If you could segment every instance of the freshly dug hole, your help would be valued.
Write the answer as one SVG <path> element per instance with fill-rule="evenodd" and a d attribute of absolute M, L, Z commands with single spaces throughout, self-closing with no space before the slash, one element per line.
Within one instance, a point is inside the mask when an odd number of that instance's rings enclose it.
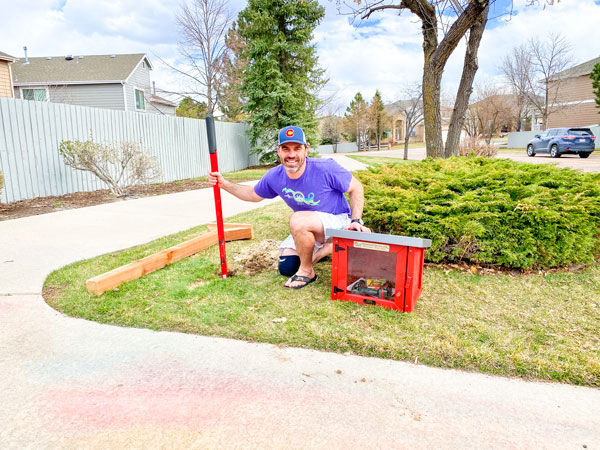
<path fill-rule="evenodd" d="M 237 253 L 232 256 L 232 262 L 228 268 L 229 275 L 236 275 L 243 274 L 247 276 L 251 276 L 267 270 L 277 270 L 279 254 L 279 241 L 271 239 L 255 242 L 244 247 Z"/>

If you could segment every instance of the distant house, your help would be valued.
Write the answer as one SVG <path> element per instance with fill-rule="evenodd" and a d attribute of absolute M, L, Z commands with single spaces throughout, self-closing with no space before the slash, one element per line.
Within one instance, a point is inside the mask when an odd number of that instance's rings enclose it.
<path fill-rule="evenodd" d="M 17 59 L 5 53 L 0 52 L 0 97 L 7 97 L 11 98 L 14 97 L 11 65 Z"/>
<path fill-rule="evenodd" d="M 156 95 L 157 94 L 153 93 L 149 96 L 148 100 L 153 110 L 160 114 L 169 115 L 175 116 L 178 105 L 175 103 Z M 154 88 L 152 92 L 155 92 Z"/>
<path fill-rule="evenodd" d="M 391 126 L 391 136 L 388 136 L 388 141 L 392 144 L 404 143 L 406 130 L 406 115 L 403 111 L 405 107 L 409 107 L 411 105 L 404 100 L 400 100 L 385 106 L 385 111 L 391 118 L 392 123 Z M 424 125 L 421 121 L 416 127 L 409 139 L 410 142 L 425 142 L 424 129 Z"/>
<path fill-rule="evenodd" d="M 548 121 L 548 128 L 575 126 L 587 126 L 600 124 L 600 110 L 595 106 L 594 96 L 590 74 L 596 64 L 600 63 L 600 57 L 598 57 L 556 74 L 548 83 L 550 92 L 549 98 L 554 98 L 553 92 L 558 88 L 557 100 L 554 105 L 562 107 L 558 111 L 550 115 Z"/>
<path fill-rule="evenodd" d="M 403 110 L 411 105 L 404 100 L 400 100 L 385 106 L 386 113 L 392 118 L 391 135 L 387 139 L 392 145 L 397 144 L 404 143 L 406 130 L 406 115 Z M 453 110 L 451 107 L 441 106 L 440 110 L 442 130 L 442 138 L 445 143 Z M 425 142 L 425 128 L 423 121 L 415 126 L 414 130 L 409 138 L 409 142 Z"/>
<path fill-rule="evenodd" d="M 145 54 L 114 54 L 112 55 L 93 55 L 38 57 L 26 57 L 18 60 L 12 65 L 13 83 L 16 98 L 63 103 L 109 109 L 160 114 L 175 114 L 175 104 L 152 93 L 152 85 L 150 79 L 151 63 Z"/>

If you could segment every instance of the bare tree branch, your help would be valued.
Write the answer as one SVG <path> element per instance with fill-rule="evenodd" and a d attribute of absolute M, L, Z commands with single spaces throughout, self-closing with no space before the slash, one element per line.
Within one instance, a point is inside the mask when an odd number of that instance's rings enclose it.
<path fill-rule="evenodd" d="M 513 48 L 512 52 L 504 57 L 502 61 L 501 71 L 514 92 L 520 99 L 521 105 L 526 108 L 529 104 L 542 116 L 543 128 L 547 129 L 549 116 L 565 107 L 557 102 L 561 95 L 562 81 L 557 75 L 572 64 L 571 47 L 566 38 L 556 33 L 550 33 L 545 40 L 541 40 L 536 37 L 530 39 L 526 45 Z"/>
<path fill-rule="evenodd" d="M 227 0 L 191 0 L 191 2 L 182 4 L 180 12 L 176 17 L 182 34 L 179 50 L 190 70 L 175 69 L 172 65 L 166 64 L 177 72 L 193 80 L 202 87 L 198 90 L 199 96 L 206 100 L 209 114 L 213 114 L 217 104 L 217 92 L 216 85 L 222 75 L 220 61 L 223 55 L 227 50 L 225 43 L 225 37 L 234 17 L 227 6 Z"/>
<path fill-rule="evenodd" d="M 402 87 L 402 93 L 403 99 L 395 103 L 395 104 L 400 112 L 404 113 L 405 118 L 404 135 L 404 159 L 408 160 L 408 146 L 410 138 L 417 126 L 424 121 L 424 115 L 422 97 L 422 87 L 420 83 L 415 83 Z"/>

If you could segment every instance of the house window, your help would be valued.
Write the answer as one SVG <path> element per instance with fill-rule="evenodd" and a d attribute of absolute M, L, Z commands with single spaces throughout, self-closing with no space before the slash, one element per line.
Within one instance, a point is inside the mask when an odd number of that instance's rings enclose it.
<path fill-rule="evenodd" d="M 135 93 L 136 109 L 141 110 L 146 110 L 145 105 L 144 92 L 143 90 L 135 89 Z"/>
<path fill-rule="evenodd" d="M 46 88 L 42 88 L 28 89 L 22 88 L 21 93 L 22 91 L 22 98 L 26 100 L 44 101 L 48 101 Z"/>

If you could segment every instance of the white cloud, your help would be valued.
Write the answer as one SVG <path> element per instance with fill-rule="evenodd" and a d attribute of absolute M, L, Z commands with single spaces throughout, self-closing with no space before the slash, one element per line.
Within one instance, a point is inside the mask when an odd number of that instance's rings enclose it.
<path fill-rule="evenodd" d="M 181 80 L 158 60 L 157 55 L 173 64 L 178 62 L 177 44 L 178 34 L 175 18 L 181 0 L 148 0 L 142 3 L 136 0 L 30 0 L 26 2 L 0 0 L 0 8 L 7 19 L 0 28 L 0 51 L 22 58 L 24 45 L 28 46 L 30 56 L 124 53 L 146 52 L 155 66 L 152 75 L 158 86 L 175 90 L 182 86 Z M 314 33 L 321 67 L 326 68 L 330 83 L 325 93 L 335 92 L 340 106 L 345 107 L 359 90 L 369 100 L 378 88 L 386 101 L 397 100 L 403 85 L 421 80 L 423 61 L 420 22 L 408 12 L 387 11 L 374 15 L 357 28 L 350 24 L 348 15 L 339 15 L 337 1 L 321 0 L 327 14 Z M 564 0 L 544 9 L 540 6 L 525 7 L 526 0 L 513 0 L 514 13 L 509 21 L 492 19 L 483 37 L 479 53 L 479 71 L 476 79 L 495 79 L 498 75 L 497 66 L 504 55 L 514 46 L 525 42 L 533 36 L 544 37 L 550 30 L 561 32 L 572 43 L 574 65 L 600 55 L 595 29 L 600 21 L 600 5 L 593 0 Z M 465 48 L 464 39 L 449 60 L 443 79 L 447 91 L 456 90 L 460 79 Z M 510 2 L 497 0 L 492 7 L 490 17 L 497 17 L 510 6 Z M 247 5 L 244 0 L 231 0 L 231 8 L 237 13 Z"/>
<path fill-rule="evenodd" d="M 329 90 L 337 93 L 338 100 L 346 106 L 359 90 L 365 98 L 371 98 L 378 88 L 387 101 L 395 100 L 403 85 L 421 79 L 423 62 L 420 27 L 411 17 L 387 13 L 383 14 L 371 23 L 365 21 L 358 29 L 348 23 L 348 16 L 337 15 L 330 17 L 316 30 L 315 37 L 321 66 L 327 70 L 330 81 Z"/>
<path fill-rule="evenodd" d="M 600 6 L 592 0 L 583 0 L 575 1 L 564 0 L 551 6 L 542 5 L 526 7 L 523 0 L 515 0 L 515 8 L 517 12 L 509 18 L 500 20 L 496 26 L 485 30 L 479 52 L 479 70 L 476 80 L 497 77 L 499 73 L 498 67 L 503 57 L 514 47 L 526 43 L 529 39 L 536 37 L 542 40 L 548 36 L 550 32 L 558 32 L 571 43 L 573 65 L 575 65 L 600 56 L 600 48 L 597 38 L 594 43 L 595 29 L 600 21 Z"/>
<path fill-rule="evenodd" d="M 478 55 L 479 70 L 475 81 L 491 80 L 500 81 L 498 66 L 503 56 L 514 46 L 524 43 L 534 35 L 542 39 L 551 31 L 561 32 L 572 44 L 573 63 L 576 64 L 600 56 L 600 46 L 593 43 L 595 28 L 600 21 L 600 5 L 592 0 L 564 0 L 551 6 L 526 6 L 526 0 L 514 0 L 512 17 L 505 14 L 511 10 L 511 2 L 495 2 L 490 9 L 490 21 L 484 33 Z M 411 79 L 421 79 L 423 59 L 422 53 L 420 25 L 411 14 L 405 11 L 401 17 L 391 15 L 382 20 L 386 31 L 386 38 L 383 43 L 371 35 L 364 36 L 357 45 L 349 49 L 346 43 L 356 33 L 345 32 L 344 37 L 329 48 L 323 49 L 319 40 L 319 54 L 326 60 L 333 60 L 344 69 L 335 71 L 335 82 L 340 86 L 361 87 L 366 92 L 372 93 L 377 87 L 381 90 L 384 97 L 391 100 L 398 94 L 396 87 Z M 443 89 L 454 95 L 459 85 L 466 45 L 464 38 L 453 53 L 448 62 L 443 77 Z M 389 71 L 373 72 L 373 68 L 381 60 L 388 60 Z M 364 63 L 351 64 L 361 55 Z M 319 30 L 326 35 L 329 30 Z"/>

